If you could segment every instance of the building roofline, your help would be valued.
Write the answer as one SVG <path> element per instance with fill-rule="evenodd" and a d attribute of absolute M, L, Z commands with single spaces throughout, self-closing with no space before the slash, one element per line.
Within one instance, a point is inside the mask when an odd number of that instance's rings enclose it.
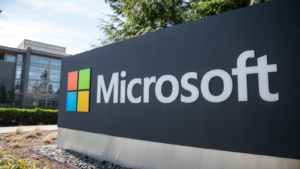
<path fill-rule="evenodd" d="M 28 41 L 40 43 L 53 46 L 63 48 L 67 49 L 66 48 L 66 47 L 59 46 L 55 45 L 42 42 L 30 40 L 28 39 L 24 39 L 21 43 L 24 41 Z"/>
<path fill-rule="evenodd" d="M 0 45 L 0 49 L 3 50 L 10 52 L 13 52 L 24 53 L 25 55 L 26 51 L 27 50 L 22 49 L 9 47 L 3 46 Z"/>
<path fill-rule="evenodd" d="M 45 56 L 49 57 L 62 58 L 68 57 L 68 55 L 62 55 L 50 53 L 41 51 L 33 50 L 31 48 L 31 53 L 34 54 Z M 27 50 L 16 48 L 9 47 L 3 46 L 0 45 L 0 50 L 3 50 L 7 52 L 15 52 L 25 54 Z"/>
<path fill-rule="evenodd" d="M 50 53 L 36 50 L 32 50 L 31 48 L 31 54 L 35 54 L 45 56 L 47 56 L 59 58 L 64 58 L 69 56 L 66 55 L 62 55 Z"/>

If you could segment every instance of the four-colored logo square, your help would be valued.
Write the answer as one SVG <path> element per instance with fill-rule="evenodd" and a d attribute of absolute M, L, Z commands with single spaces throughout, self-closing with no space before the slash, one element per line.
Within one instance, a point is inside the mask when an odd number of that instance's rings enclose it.
<path fill-rule="evenodd" d="M 89 68 L 85 69 L 68 73 L 67 96 L 66 112 L 67 111 L 88 112 L 89 112 L 90 83 L 90 81 L 91 69 Z"/>

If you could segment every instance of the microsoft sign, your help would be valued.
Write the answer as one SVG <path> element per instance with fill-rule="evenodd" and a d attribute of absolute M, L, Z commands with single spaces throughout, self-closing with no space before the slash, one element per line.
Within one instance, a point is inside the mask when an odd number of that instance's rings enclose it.
<path fill-rule="evenodd" d="M 134 168 L 198 168 L 237 168 L 250 169 L 254 161 L 256 166 L 262 166 L 270 169 L 289 168 L 300 168 L 300 146 L 299 142 L 300 124 L 300 77 L 300 34 L 299 9 L 300 1 L 295 0 L 277 1 L 273 1 L 175 26 L 98 48 L 63 59 L 61 72 L 58 122 L 59 132 L 58 146 L 81 152 L 98 159 L 104 159 L 115 163 Z"/>

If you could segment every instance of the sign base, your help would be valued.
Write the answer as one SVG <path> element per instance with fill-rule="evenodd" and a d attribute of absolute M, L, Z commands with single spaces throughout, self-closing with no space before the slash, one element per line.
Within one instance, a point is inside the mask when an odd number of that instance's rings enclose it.
<path fill-rule="evenodd" d="M 87 155 L 98 160 L 106 160 L 119 165 L 134 168 L 152 169 L 154 168 L 173 169 L 177 168 L 179 169 L 186 168 L 193 169 L 206 168 L 215 169 L 219 168 L 226 169 L 283 169 L 281 168 L 290 169 L 300 169 L 300 160 L 267 156 L 233 152 L 224 151 L 192 147 L 175 145 L 125 138 L 87 132 L 62 128 L 60 127 L 58 131 L 58 146 L 61 148 L 68 149 L 86 154 Z"/>

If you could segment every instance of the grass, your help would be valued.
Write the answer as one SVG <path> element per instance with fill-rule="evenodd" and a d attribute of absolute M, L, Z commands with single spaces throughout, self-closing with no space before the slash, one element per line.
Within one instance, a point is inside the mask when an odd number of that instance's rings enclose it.
<path fill-rule="evenodd" d="M 46 137 L 43 141 L 46 143 L 50 143 L 52 139 L 50 137 Z"/>
<path fill-rule="evenodd" d="M 22 139 L 22 137 L 18 136 L 20 137 L 13 137 L 13 141 L 16 142 L 17 141 L 21 141 Z"/>
<path fill-rule="evenodd" d="M 14 143 L 10 146 L 15 147 L 19 147 L 19 148 L 23 146 L 22 143 L 18 142 Z"/>
<path fill-rule="evenodd" d="M 48 136 L 53 140 L 57 140 L 58 135 L 56 134 L 58 133 L 50 133 Z"/>
<path fill-rule="evenodd" d="M 34 129 L 34 130 L 30 132 L 25 134 L 26 139 L 27 138 L 30 137 L 37 137 L 37 135 L 43 135 L 43 133 L 41 129 L 39 128 L 38 128 Z"/>
<path fill-rule="evenodd" d="M 32 137 L 36 137 L 37 135 L 38 134 L 34 131 L 32 131 L 30 132 L 25 134 L 26 139 L 27 138 Z"/>
<path fill-rule="evenodd" d="M 39 128 L 37 128 L 33 131 L 38 135 L 42 135 L 43 134 L 41 129 Z"/>
<path fill-rule="evenodd" d="M 10 133 L 6 135 L 4 136 L 7 137 L 13 136 L 14 133 Z"/>
<path fill-rule="evenodd" d="M 46 138 L 44 140 L 45 143 L 50 143 L 52 139 L 53 140 L 57 140 L 57 136 L 58 138 L 57 133 L 51 133 L 49 134 L 48 134 Z"/>
<path fill-rule="evenodd" d="M 11 169 L 24 169 L 22 168 L 29 169 L 35 169 L 35 164 L 36 166 L 37 161 L 31 161 L 27 159 L 21 159 L 16 156 L 11 155 L 12 147 L 8 155 L 7 152 L 3 151 L 0 152 L 0 159 L 1 157 L 0 164 L 0 168 Z M 44 169 L 46 169 L 50 166 L 48 165 L 43 168 Z"/>
<path fill-rule="evenodd" d="M 24 130 L 23 129 L 19 127 L 18 129 L 17 127 L 16 134 L 23 134 Z"/>

